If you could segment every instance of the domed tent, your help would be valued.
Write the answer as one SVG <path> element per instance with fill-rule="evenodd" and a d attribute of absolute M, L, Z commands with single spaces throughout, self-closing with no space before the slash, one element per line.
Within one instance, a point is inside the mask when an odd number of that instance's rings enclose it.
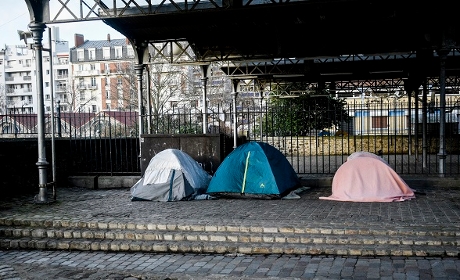
<path fill-rule="evenodd" d="M 197 195 L 205 193 L 211 177 L 195 160 L 183 151 L 175 149 L 166 149 L 155 155 L 150 161 L 145 171 L 144 175 L 135 185 L 131 187 L 131 200 L 170 201 L 188 200 L 193 198 Z"/>
<path fill-rule="evenodd" d="M 266 143 L 260 142 L 248 142 L 238 147 L 227 156 L 220 165 L 213 176 L 208 187 L 207 193 L 216 196 L 241 196 L 267 198 L 280 198 L 300 186 L 300 181 L 296 173 L 288 161 L 282 153 L 274 147 Z"/>
<path fill-rule="evenodd" d="M 320 199 L 341 201 L 360 202 L 388 202 L 409 200 L 415 198 L 414 192 L 405 182 L 388 164 L 383 158 L 371 153 L 362 151 L 353 153 L 348 157 L 346 162 L 340 166 L 333 177 L 332 186 L 332 195 L 325 197 L 319 197 Z"/>

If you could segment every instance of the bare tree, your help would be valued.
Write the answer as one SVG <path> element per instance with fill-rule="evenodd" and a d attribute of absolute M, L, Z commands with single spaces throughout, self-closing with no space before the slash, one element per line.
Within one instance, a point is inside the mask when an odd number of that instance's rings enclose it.
<path fill-rule="evenodd" d="M 121 61 L 110 65 L 110 69 L 106 69 L 106 76 L 102 86 L 106 86 L 104 91 L 106 94 L 105 99 L 109 101 L 110 107 L 122 111 L 129 111 L 137 109 L 138 90 L 136 73 L 134 67 L 134 61 Z"/>
<path fill-rule="evenodd" d="M 95 96 L 91 96 L 88 98 L 82 95 L 82 89 L 85 85 L 80 83 L 79 79 L 72 79 L 69 85 L 65 86 L 65 94 L 64 92 L 65 97 L 59 99 L 61 106 L 61 108 L 66 105 L 67 109 L 66 111 L 73 112 L 77 112 L 81 110 L 86 105 L 95 100 Z"/>
<path fill-rule="evenodd" d="M 187 82 L 187 78 L 185 66 L 178 66 L 161 63 L 159 64 L 150 64 L 148 68 L 150 79 L 149 78 L 150 86 L 150 94 L 149 99 L 152 114 L 157 115 L 179 105 L 179 101 L 183 102 L 183 101 L 188 99 L 185 90 L 185 86 Z"/>

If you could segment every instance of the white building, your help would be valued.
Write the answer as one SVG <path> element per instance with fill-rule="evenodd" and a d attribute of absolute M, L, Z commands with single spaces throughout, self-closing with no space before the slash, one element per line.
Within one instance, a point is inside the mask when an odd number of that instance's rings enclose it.
<path fill-rule="evenodd" d="M 15 45 L 6 45 L 4 49 L 0 51 L 0 114 L 21 113 L 37 113 L 37 83 L 36 68 L 35 51 L 30 49 L 29 45 L 21 44 Z M 53 67 L 50 63 L 50 51 L 42 51 L 43 79 L 43 89 L 45 108 L 45 113 L 50 113 L 51 109 L 51 95 L 54 87 L 54 99 L 62 101 L 66 99 L 66 95 L 58 92 L 55 83 L 61 87 L 68 84 L 68 80 L 69 66 L 68 62 L 69 52 L 68 42 L 59 41 L 59 33 L 57 28 L 54 28 L 54 36 L 56 39 L 52 41 L 52 57 Z M 49 50 L 49 44 L 44 43 L 45 50 Z M 51 71 L 53 71 L 53 79 L 57 82 L 53 83 L 51 79 Z"/>
<path fill-rule="evenodd" d="M 1 99 L 1 113 L 37 113 L 37 106 L 35 66 L 35 62 L 32 51 L 28 49 L 26 45 L 6 45 L 4 51 L 3 49 L 0 55 L 1 77 L 0 83 Z"/>

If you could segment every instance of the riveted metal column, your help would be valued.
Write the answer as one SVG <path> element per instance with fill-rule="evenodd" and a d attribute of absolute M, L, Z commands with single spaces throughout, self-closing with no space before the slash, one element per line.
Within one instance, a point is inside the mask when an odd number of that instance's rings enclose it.
<path fill-rule="evenodd" d="M 439 158 L 439 166 L 438 170 L 440 178 L 445 176 L 445 160 L 447 156 L 446 152 L 445 141 L 445 118 L 446 116 L 445 111 L 446 107 L 445 100 L 445 64 L 447 55 L 450 50 L 443 48 L 437 51 L 440 58 L 440 74 L 439 78 L 440 86 L 440 116 L 440 139 L 438 156 Z"/>
<path fill-rule="evenodd" d="M 202 126 L 203 134 L 207 134 L 207 126 L 208 128 L 207 119 L 208 114 L 207 111 L 207 84 L 208 78 L 206 77 L 201 78 L 203 89 L 203 93 L 202 100 L 203 98 L 202 111 L 202 117 L 203 121 L 202 122 Z"/>
<path fill-rule="evenodd" d="M 141 135 L 144 134 L 144 125 L 143 121 L 144 113 L 143 98 L 143 94 L 142 90 L 143 90 L 142 86 L 143 80 L 143 74 L 144 64 L 136 64 L 134 67 L 137 79 L 138 100 L 138 112 L 139 110 L 138 119 L 139 124 L 138 131 L 139 139 L 141 139 Z"/>
<path fill-rule="evenodd" d="M 408 155 L 412 155 L 412 96 L 413 92 L 412 87 L 407 91 L 408 101 L 408 116 L 409 120 L 408 125 Z"/>
<path fill-rule="evenodd" d="M 152 124 L 151 126 L 152 121 L 151 117 L 152 113 L 151 104 L 152 104 L 151 99 L 151 84 L 150 71 L 150 67 L 147 65 L 145 65 L 146 75 L 146 80 L 147 78 L 146 85 L 146 89 L 147 99 L 146 97 L 147 104 L 146 108 L 147 126 L 147 132 L 148 134 L 152 133 Z"/>
<path fill-rule="evenodd" d="M 259 81 L 259 85 L 260 103 L 259 123 L 260 141 L 263 141 L 263 132 L 264 134 L 263 127 L 263 121 L 264 123 L 263 116 L 263 97 L 264 87 Z"/>
<path fill-rule="evenodd" d="M 208 128 L 208 120 L 207 93 L 207 89 L 208 73 L 209 65 L 206 64 L 201 66 L 202 73 L 202 77 L 201 79 L 203 88 L 202 97 L 202 128 L 203 134 L 207 134 Z"/>
<path fill-rule="evenodd" d="M 233 92 L 231 93 L 232 97 L 233 105 L 233 133 L 234 143 L 233 148 L 236 149 L 237 147 L 237 121 L 238 123 L 237 114 L 237 97 L 238 93 L 237 90 L 238 80 L 232 80 L 233 86 Z"/>
<path fill-rule="evenodd" d="M 35 52 L 36 70 L 37 98 L 37 107 L 38 147 L 38 160 L 36 164 L 38 168 L 39 176 L 39 193 L 35 197 L 35 202 L 42 203 L 48 202 L 47 195 L 47 169 L 49 164 L 46 159 L 45 136 L 44 106 L 43 85 L 43 67 L 42 58 L 43 44 L 42 46 L 43 33 L 46 27 L 45 24 L 37 22 L 33 22 L 29 24 L 29 28 L 33 35 L 34 42 L 33 47 Z"/>
<path fill-rule="evenodd" d="M 422 107 L 422 162 L 423 170 L 424 170 L 428 167 L 427 160 L 428 153 L 427 132 L 427 91 L 428 93 L 426 78 L 423 83 Z"/>

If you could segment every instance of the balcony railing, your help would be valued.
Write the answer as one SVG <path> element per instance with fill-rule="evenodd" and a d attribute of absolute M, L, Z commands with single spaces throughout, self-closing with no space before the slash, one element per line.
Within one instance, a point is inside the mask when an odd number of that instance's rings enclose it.
<path fill-rule="evenodd" d="M 65 92 L 67 90 L 67 86 L 56 86 L 56 92 Z"/>
<path fill-rule="evenodd" d="M 89 76 L 100 75 L 100 71 L 98 70 L 80 70 L 82 71 L 77 71 L 75 72 L 75 76 Z"/>

